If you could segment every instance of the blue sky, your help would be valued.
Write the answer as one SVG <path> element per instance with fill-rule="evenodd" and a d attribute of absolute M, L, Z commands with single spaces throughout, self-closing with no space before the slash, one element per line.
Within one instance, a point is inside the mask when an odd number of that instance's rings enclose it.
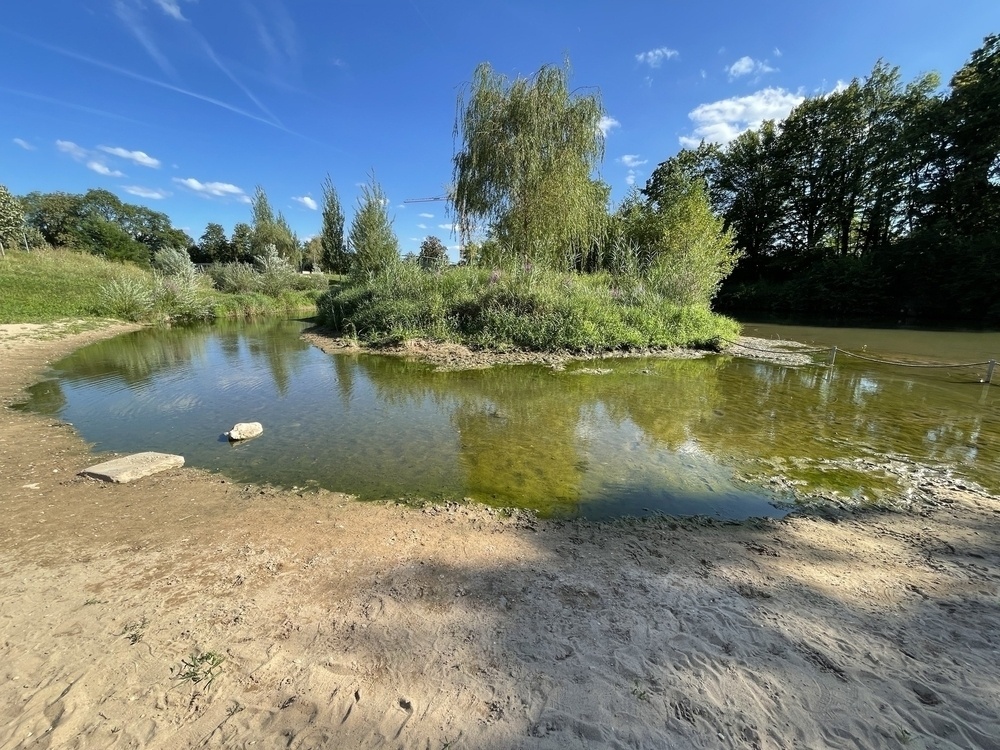
<path fill-rule="evenodd" d="M 0 181 L 18 195 L 36 190 L 78 192 L 97 186 L 164 213 L 197 240 L 211 220 L 227 228 L 250 219 L 248 197 L 260 184 L 302 238 L 319 232 L 322 180 L 329 173 L 351 221 L 359 186 L 372 172 L 388 196 L 403 251 L 415 250 L 428 234 L 454 246 L 445 203 L 403 203 L 409 199 L 443 195 L 450 180 L 457 95 L 480 61 L 513 78 L 569 57 L 576 89 L 599 92 L 606 110 L 606 156 L 600 172 L 619 201 L 632 183 L 642 186 L 656 164 L 703 137 L 722 142 L 763 119 L 781 117 L 804 96 L 823 93 L 852 78 L 865 76 L 879 58 L 900 67 L 904 82 L 928 71 L 939 71 L 945 84 L 989 33 L 1000 33 L 1000 0 L 868 0 L 681 3 L 672 0 L 620 2 L 520 0 L 492 2 L 265 0 L 35 0 L 12 5 L 0 24 L 4 74 L 0 82 Z"/>

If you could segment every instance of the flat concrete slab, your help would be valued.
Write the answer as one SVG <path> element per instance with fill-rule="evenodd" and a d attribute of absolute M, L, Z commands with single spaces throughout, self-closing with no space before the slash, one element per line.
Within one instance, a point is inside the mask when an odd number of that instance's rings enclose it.
<path fill-rule="evenodd" d="M 84 469 L 80 474 L 106 481 L 118 483 L 125 483 L 166 470 L 184 466 L 184 460 L 183 456 L 154 452 L 142 452 L 104 462 Z"/>

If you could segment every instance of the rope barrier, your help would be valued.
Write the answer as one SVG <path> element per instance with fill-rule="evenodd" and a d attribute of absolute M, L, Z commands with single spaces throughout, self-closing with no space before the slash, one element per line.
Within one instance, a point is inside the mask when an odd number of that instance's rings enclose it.
<path fill-rule="evenodd" d="M 995 364 L 995 360 L 991 360 L 979 362 L 954 364 L 948 363 L 916 363 L 887 360 L 863 355 L 834 347 L 811 349 L 776 349 L 756 347 L 739 341 L 722 338 L 720 340 L 732 345 L 745 349 L 773 354 L 806 354 L 831 353 L 831 364 L 836 354 L 841 354 L 865 361 L 892 366 L 919 368 L 935 368 L 939 369 L 990 366 L 990 375 L 992 375 L 992 368 Z"/>
<path fill-rule="evenodd" d="M 989 365 L 989 361 L 971 363 L 953 364 L 910 363 L 886 360 L 865 356 L 844 350 L 837 349 L 837 354 L 841 354 L 867 361 L 883 364 L 905 367 L 924 368 L 959 368 Z"/>

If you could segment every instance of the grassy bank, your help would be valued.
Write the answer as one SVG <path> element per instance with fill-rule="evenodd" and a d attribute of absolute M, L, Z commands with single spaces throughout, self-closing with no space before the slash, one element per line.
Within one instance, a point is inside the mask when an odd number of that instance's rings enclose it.
<path fill-rule="evenodd" d="M 319 318 L 327 327 L 370 344 L 385 344 L 415 338 L 464 343 L 473 347 L 543 351 L 602 352 L 678 346 L 699 347 L 714 346 L 720 338 L 736 338 L 739 324 L 700 305 L 678 306 L 642 279 L 605 274 L 569 274 L 530 268 L 500 270 L 470 267 L 451 268 L 440 272 L 427 272 L 413 264 L 395 264 L 366 279 L 357 279 L 341 288 L 328 290 L 317 302 Z"/>
<path fill-rule="evenodd" d="M 239 291 L 217 290 L 210 275 L 201 274 L 183 279 L 163 273 L 154 273 L 131 264 L 113 262 L 97 256 L 64 250 L 41 250 L 29 253 L 11 252 L 0 260 L 0 323 L 47 322 L 65 318 L 110 317 L 142 322 L 195 319 L 243 318 L 314 311 L 316 298 L 327 283 L 323 277 L 303 277 L 293 273 L 260 284 L 267 292 L 253 289 L 254 276 L 250 275 L 247 286 Z"/>

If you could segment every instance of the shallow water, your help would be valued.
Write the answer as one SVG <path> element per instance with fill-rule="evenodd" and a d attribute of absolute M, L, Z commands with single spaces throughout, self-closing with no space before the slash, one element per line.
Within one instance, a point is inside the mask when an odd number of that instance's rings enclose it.
<path fill-rule="evenodd" d="M 302 487 L 319 486 L 372 498 L 473 499 L 499 506 L 527 507 L 549 516 L 602 518 L 655 514 L 701 514 L 733 519 L 785 513 L 779 505 L 793 498 L 768 489 L 763 480 L 777 472 L 794 479 L 804 490 L 872 501 L 898 490 L 897 479 L 869 464 L 889 457 L 953 468 L 956 474 L 1000 490 L 996 460 L 1000 428 L 993 387 L 978 383 L 985 369 L 929 370 L 885 366 L 839 356 L 834 367 L 819 364 L 791 367 L 715 355 L 695 360 L 630 359 L 572 363 L 563 372 L 535 366 L 508 366 L 468 372 L 436 372 L 428 366 L 391 357 L 323 353 L 300 339 L 303 322 L 271 321 L 137 332 L 86 347 L 52 366 L 51 378 L 33 387 L 28 408 L 70 421 L 98 451 L 156 450 L 184 455 L 188 464 L 222 472 L 240 481 Z M 954 334 L 916 334 L 903 346 L 886 331 L 864 344 L 838 329 L 808 330 L 747 325 L 747 335 L 801 339 L 899 358 L 925 358 L 943 350 L 930 339 Z M 989 359 L 988 347 L 1000 348 L 1000 334 L 973 334 L 947 352 L 953 362 Z M 220 434 L 239 421 L 262 421 L 265 434 L 244 444 L 230 445 Z"/>

